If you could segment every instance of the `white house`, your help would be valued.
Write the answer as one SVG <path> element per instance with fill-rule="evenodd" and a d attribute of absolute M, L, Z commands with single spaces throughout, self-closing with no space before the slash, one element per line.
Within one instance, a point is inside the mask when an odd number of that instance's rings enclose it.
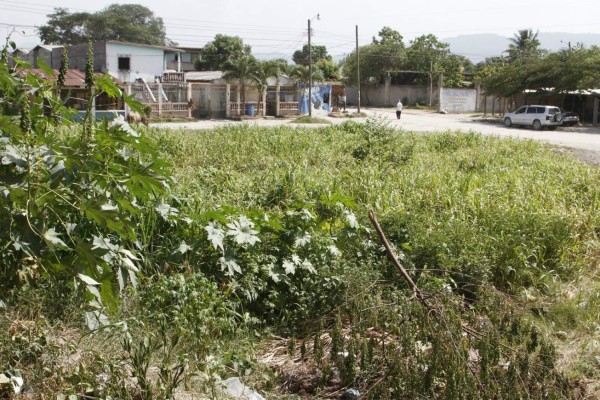
<path fill-rule="evenodd" d="M 93 44 L 94 64 L 94 71 L 107 72 L 112 76 L 124 82 L 134 82 L 141 79 L 147 82 L 163 81 L 176 82 L 185 80 L 181 67 L 181 63 L 168 63 L 174 58 L 181 61 L 181 54 L 186 52 L 184 50 L 171 47 L 149 45 L 115 41 L 101 41 Z M 67 46 L 69 61 L 69 67 L 84 70 L 87 62 L 88 44 Z M 62 49 L 55 49 L 52 59 L 60 64 Z M 61 65 L 53 65 L 55 69 Z"/>

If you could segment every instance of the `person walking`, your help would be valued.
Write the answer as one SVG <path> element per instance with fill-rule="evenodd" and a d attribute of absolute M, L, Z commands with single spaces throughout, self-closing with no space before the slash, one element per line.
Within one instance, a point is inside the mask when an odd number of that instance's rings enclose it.
<path fill-rule="evenodd" d="M 343 108 L 343 111 L 346 111 L 346 93 L 344 89 L 340 97 L 340 108 Z"/>
<path fill-rule="evenodd" d="M 401 114 L 403 109 L 403 105 L 401 101 L 402 100 L 399 100 L 396 106 L 396 113 L 397 119 L 399 119 L 401 118 Z"/>

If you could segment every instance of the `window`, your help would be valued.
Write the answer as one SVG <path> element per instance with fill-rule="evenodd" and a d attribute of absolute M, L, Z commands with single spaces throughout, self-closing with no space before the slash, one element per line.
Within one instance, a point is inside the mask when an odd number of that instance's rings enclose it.
<path fill-rule="evenodd" d="M 525 112 L 527 108 L 526 106 L 519 108 L 516 112 L 516 114 L 520 114 L 525 113 Z"/>
<path fill-rule="evenodd" d="M 118 69 L 121 70 L 128 71 L 131 69 L 130 66 L 130 57 L 128 56 L 119 56 L 118 59 Z"/>
<path fill-rule="evenodd" d="M 537 113 L 537 111 L 538 107 L 528 107 L 527 112 L 525 113 L 529 114 L 533 114 Z"/>

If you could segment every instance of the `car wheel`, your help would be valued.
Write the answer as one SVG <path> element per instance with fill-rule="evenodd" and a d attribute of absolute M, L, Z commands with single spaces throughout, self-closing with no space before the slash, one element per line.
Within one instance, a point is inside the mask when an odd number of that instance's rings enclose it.
<path fill-rule="evenodd" d="M 505 126 L 510 128 L 512 126 L 512 122 L 510 118 L 508 118 L 508 117 L 504 119 L 504 122 Z"/>
<path fill-rule="evenodd" d="M 542 125 L 540 121 L 538 120 L 534 120 L 533 123 L 533 129 L 536 130 L 540 130 L 542 129 Z"/>

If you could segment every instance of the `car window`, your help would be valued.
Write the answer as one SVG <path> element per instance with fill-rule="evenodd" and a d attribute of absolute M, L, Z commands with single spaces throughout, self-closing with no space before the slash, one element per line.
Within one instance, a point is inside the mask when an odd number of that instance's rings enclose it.
<path fill-rule="evenodd" d="M 553 115 L 559 113 L 560 113 L 560 109 L 557 107 L 549 107 L 548 110 L 548 114 Z"/>
<path fill-rule="evenodd" d="M 540 114 L 544 114 L 546 111 L 547 110 L 543 107 L 537 107 L 537 113 Z"/>
<path fill-rule="evenodd" d="M 516 114 L 520 114 L 525 113 L 525 112 L 527 108 L 528 107 L 524 106 L 520 108 L 514 113 Z"/>
<path fill-rule="evenodd" d="M 528 106 L 526 114 L 527 113 L 528 114 L 535 114 L 537 111 L 537 107 L 529 107 Z"/>

